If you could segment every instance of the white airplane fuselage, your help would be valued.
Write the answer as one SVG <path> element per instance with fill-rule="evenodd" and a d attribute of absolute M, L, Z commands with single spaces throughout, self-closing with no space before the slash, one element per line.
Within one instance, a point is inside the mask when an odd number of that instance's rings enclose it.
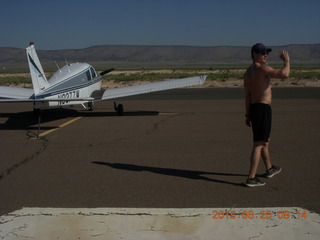
<path fill-rule="evenodd" d="M 50 86 L 36 96 L 36 99 L 46 98 L 47 99 L 69 99 L 82 98 L 86 97 L 91 96 L 92 92 L 96 91 L 101 89 L 101 75 L 96 73 L 95 69 L 90 65 L 86 63 L 73 63 L 65 66 L 52 75 L 48 82 Z M 34 108 L 37 109 L 49 107 L 83 104 L 89 101 L 72 101 L 55 101 L 35 102 Z"/>

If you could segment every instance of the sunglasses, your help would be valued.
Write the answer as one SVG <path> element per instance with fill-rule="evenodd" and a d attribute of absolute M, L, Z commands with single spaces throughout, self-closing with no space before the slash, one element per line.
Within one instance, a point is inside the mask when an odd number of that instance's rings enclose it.
<path fill-rule="evenodd" d="M 259 53 L 262 55 L 268 55 L 270 53 L 266 51 L 264 52 Z"/>

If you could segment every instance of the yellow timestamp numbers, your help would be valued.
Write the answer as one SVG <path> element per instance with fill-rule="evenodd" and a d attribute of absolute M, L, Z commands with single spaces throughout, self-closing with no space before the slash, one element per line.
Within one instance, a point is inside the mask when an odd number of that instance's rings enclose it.
<path fill-rule="evenodd" d="M 212 212 L 213 214 L 212 219 L 217 219 L 215 220 L 224 219 L 275 219 L 273 218 L 280 219 L 306 219 L 307 217 L 307 211 L 293 211 L 293 212 L 286 210 L 273 211 L 269 210 L 253 211 L 254 210 L 246 211 L 248 210 L 241 211 L 235 212 L 237 211 L 216 210 Z"/>

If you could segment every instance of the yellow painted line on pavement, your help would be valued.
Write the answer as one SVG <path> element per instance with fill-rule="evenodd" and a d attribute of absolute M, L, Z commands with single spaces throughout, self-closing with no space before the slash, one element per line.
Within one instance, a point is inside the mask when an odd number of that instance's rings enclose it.
<path fill-rule="evenodd" d="M 76 121 L 82 119 L 80 118 L 84 118 L 81 116 L 79 117 L 77 117 L 65 123 L 60 125 L 56 128 L 49 130 L 43 133 L 39 134 L 39 137 L 42 137 L 47 135 L 66 126 Z"/>
<path fill-rule="evenodd" d="M 81 116 L 79 117 L 77 117 L 63 124 L 62 124 L 55 128 L 47 131 L 43 133 L 39 134 L 38 138 L 39 137 L 42 137 L 47 135 L 64 127 L 76 121 L 82 119 L 80 118 L 84 118 Z M 178 115 L 181 113 L 159 113 L 159 115 Z"/>

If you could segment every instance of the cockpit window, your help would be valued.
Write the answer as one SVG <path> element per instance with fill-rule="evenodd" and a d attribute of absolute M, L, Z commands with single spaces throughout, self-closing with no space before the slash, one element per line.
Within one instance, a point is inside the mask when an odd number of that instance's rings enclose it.
<path fill-rule="evenodd" d="M 95 78 L 97 75 L 94 69 L 91 67 L 90 69 L 92 78 Z"/>
<path fill-rule="evenodd" d="M 87 70 L 86 73 L 88 81 L 91 80 L 91 74 L 89 70 Z"/>

